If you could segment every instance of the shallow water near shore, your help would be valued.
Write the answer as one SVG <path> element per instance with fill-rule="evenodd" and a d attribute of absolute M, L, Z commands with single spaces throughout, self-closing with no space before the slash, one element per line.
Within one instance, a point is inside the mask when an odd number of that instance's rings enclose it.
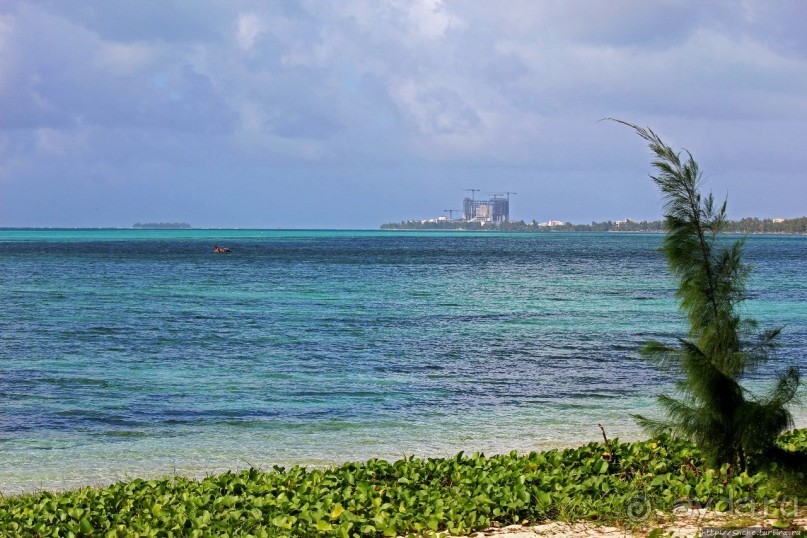
<path fill-rule="evenodd" d="M 0 230 L 0 285 L 5 298 L 0 321 L 0 490 L 4 493 L 108 483 L 120 479 L 176 473 L 196 475 L 249 466 L 326 465 L 375 457 L 396 459 L 405 455 L 446 456 L 461 450 L 495 452 L 569 446 L 601 438 L 598 422 L 621 439 L 641 438 L 629 414 L 654 412 L 654 395 L 671 387 L 670 379 L 641 360 L 636 352 L 647 339 L 672 340 L 685 329 L 673 298 L 674 287 L 659 251 L 661 234 L 533 234 L 394 232 L 217 230 Z M 807 364 L 807 236 L 751 236 L 746 247 L 746 260 L 754 266 L 745 311 L 764 325 L 785 325 L 775 364 Z M 214 243 L 232 248 L 230 254 L 212 254 Z M 762 387 L 771 373 L 760 372 L 752 384 Z M 799 425 L 806 426 L 804 407 L 795 410 Z"/>

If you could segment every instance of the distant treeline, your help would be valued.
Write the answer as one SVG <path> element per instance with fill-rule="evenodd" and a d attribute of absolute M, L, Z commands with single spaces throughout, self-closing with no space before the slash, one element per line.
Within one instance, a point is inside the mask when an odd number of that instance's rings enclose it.
<path fill-rule="evenodd" d="M 190 229 L 191 225 L 187 223 L 138 223 L 133 224 L 133 228 L 138 229 Z"/>
<path fill-rule="evenodd" d="M 536 232 L 540 233 L 577 231 L 606 232 L 664 232 L 663 221 L 615 221 L 593 222 L 589 224 L 579 224 L 567 223 L 551 226 L 541 224 L 534 220 L 532 222 L 514 221 L 494 224 L 490 223 L 482 224 L 477 222 L 449 221 L 403 221 L 399 223 L 388 223 L 381 226 L 382 230 L 446 230 Z M 807 217 L 775 221 L 771 219 L 746 218 L 736 221 L 729 221 L 725 231 L 731 233 L 746 233 L 751 234 L 760 233 L 803 234 L 807 233 Z"/>

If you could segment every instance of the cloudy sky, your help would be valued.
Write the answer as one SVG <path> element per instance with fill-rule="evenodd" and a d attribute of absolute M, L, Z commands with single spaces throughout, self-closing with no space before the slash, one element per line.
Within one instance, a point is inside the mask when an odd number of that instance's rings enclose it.
<path fill-rule="evenodd" d="M 187 221 L 196 227 L 375 228 L 384 222 L 443 215 L 443 210 L 460 208 L 465 188 L 479 188 L 483 193 L 512 191 L 512 218 L 581 222 L 625 218 L 659 218 L 661 204 L 649 178 L 649 151 L 628 128 L 599 119 L 612 116 L 655 129 L 671 146 L 688 148 L 702 165 L 709 190 L 728 198 L 730 216 L 791 217 L 807 215 L 807 3 L 802 1 L 444 0 L 312 0 L 259 2 L 192 0 L 4 0 L 0 5 L 0 226 L 129 226 L 138 221 Z"/>

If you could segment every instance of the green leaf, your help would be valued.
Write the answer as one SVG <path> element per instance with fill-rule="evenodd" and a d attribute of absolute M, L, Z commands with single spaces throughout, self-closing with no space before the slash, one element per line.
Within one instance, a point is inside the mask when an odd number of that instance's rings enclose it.
<path fill-rule="evenodd" d="M 89 519 L 85 517 L 81 519 L 79 526 L 80 533 L 89 534 L 95 530 Z"/>
<path fill-rule="evenodd" d="M 333 528 L 331 524 L 323 520 L 318 520 L 316 524 L 316 528 L 321 532 L 328 532 L 332 530 Z"/>

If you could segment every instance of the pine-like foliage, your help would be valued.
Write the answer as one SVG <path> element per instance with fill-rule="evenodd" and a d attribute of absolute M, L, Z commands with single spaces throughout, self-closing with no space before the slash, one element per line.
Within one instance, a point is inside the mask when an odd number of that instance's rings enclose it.
<path fill-rule="evenodd" d="M 764 453 L 773 447 L 776 436 L 793 425 L 793 419 L 786 406 L 796 398 L 800 380 L 798 368 L 791 367 L 778 376 L 778 381 L 766 396 L 754 396 L 740 384 L 743 377 L 765 363 L 781 329 L 758 331 L 756 321 L 741 318 L 738 306 L 746 299 L 745 285 L 750 269 L 742 260 L 743 240 L 731 243 L 719 237 L 726 223 L 726 202 L 716 206 L 712 194 L 702 198 L 700 191 L 702 176 L 691 154 L 685 150 L 684 157 L 667 146 L 653 131 L 618 120 L 614 120 L 630 127 L 647 142 L 654 156 L 655 175 L 650 175 L 661 191 L 664 203 L 666 235 L 661 249 L 678 284 L 676 296 L 689 322 L 689 334 L 674 347 L 657 342 L 648 342 L 641 353 L 654 362 L 673 371 L 677 376 L 678 399 L 662 394 L 658 400 L 667 417 L 661 421 L 636 416 L 641 425 L 654 433 L 668 432 L 687 437 L 698 444 L 712 464 L 738 463 L 745 468 L 747 455 Z"/>

